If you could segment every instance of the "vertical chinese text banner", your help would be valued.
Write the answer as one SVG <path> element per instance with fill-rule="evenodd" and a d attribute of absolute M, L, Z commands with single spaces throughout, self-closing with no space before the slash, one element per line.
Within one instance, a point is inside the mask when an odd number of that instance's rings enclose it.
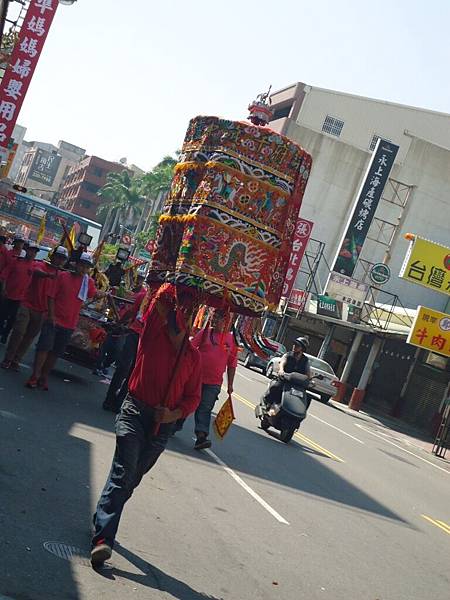
<path fill-rule="evenodd" d="M 7 147 L 19 114 L 22 105 L 56 11 L 59 0 L 32 0 L 29 6 L 12 53 L 9 63 L 0 85 L 0 146 Z"/>
<path fill-rule="evenodd" d="M 299 268 L 306 250 L 307 245 L 310 238 L 313 226 L 313 222 L 302 218 L 298 218 L 294 235 L 294 238 L 289 263 L 283 287 L 282 296 L 289 299 L 298 273 Z"/>
<path fill-rule="evenodd" d="M 386 183 L 393 166 L 399 147 L 395 144 L 379 138 L 363 181 L 354 208 L 338 251 L 332 271 L 340 273 L 349 277 L 353 276 L 358 258 L 360 254 Z"/>

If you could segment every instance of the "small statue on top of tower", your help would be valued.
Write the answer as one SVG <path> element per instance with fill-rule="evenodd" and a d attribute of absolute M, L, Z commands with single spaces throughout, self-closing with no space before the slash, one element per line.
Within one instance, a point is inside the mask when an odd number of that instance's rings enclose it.
<path fill-rule="evenodd" d="M 257 126 L 266 126 L 270 120 L 273 115 L 273 111 L 270 106 L 271 104 L 271 100 L 269 95 L 271 90 L 271 85 L 267 92 L 259 94 L 256 99 L 248 107 L 249 113 L 248 120 Z"/>

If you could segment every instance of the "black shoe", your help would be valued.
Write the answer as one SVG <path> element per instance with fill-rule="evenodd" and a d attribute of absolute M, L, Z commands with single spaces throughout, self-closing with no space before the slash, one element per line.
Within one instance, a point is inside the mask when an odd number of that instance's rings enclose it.
<path fill-rule="evenodd" d="M 112 404 L 105 400 L 102 405 L 103 410 L 113 412 L 114 414 L 118 414 L 120 411 L 120 409 L 116 406 Z"/>
<path fill-rule="evenodd" d="M 103 563 L 111 557 L 112 553 L 112 548 L 102 540 L 97 543 L 91 551 L 91 563 L 94 568 L 102 567 Z"/>
<path fill-rule="evenodd" d="M 198 434 L 197 437 L 196 441 L 194 445 L 194 449 L 198 450 L 210 448 L 212 444 L 210 440 L 208 439 L 206 434 Z"/>

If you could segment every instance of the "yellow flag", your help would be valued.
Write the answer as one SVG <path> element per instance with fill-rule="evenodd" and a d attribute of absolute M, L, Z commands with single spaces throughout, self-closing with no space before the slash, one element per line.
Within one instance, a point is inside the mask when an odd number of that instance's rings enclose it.
<path fill-rule="evenodd" d="M 98 262 L 103 251 L 103 249 L 105 244 L 105 240 L 103 240 L 97 247 L 94 251 L 92 255 L 92 258 L 95 265 L 97 265 Z"/>
<path fill-rule="evenodd" d="M 226 434 L 231 426 L 233 421 L 235 418 L 232 401 L 231 395 L 229 395 L 227 399 L 222 406 L 216 416 L 214 423 L 214 429 L 217 435 L 222 440 Z"/>
<path fill-rule="evenodd" d="M 74 223 L 71 229 L 69 235 L 70 240 L 72 247 L 75 247 L 75 245 L 77 234 L 77 230 Z"/>
<path fill-rule="evenodd" d="M 37 243 L 40 244 L 45 234 L 46 224 L 46 214 L 45 212 L 41 219 L 39 229 L 37 235 Z"/>
<path fill-rule="evenodd" d="M 73 251 L 75 247 L 76 235 L 76 230 L 75 225 L 73 225 L 69 233 L 67 235 L 67 231 L 64 227 L 64 233 L 63 238 L 64 240 L 62 245 L 66 247 L 69 252 L 69 253 Z"/>

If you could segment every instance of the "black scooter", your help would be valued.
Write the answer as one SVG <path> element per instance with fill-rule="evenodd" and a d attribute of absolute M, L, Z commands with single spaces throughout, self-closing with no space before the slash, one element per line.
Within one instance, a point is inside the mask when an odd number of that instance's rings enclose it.
<path fill-rule="evenodd" d="M 304 379 L 303 374 L 295 373 L 286 373 L 277 377 L 278 381 L 283 382 L 283 388 L 280 403 L 270 404 L 265 401 L 265 394 L 261 399 L 259 404 L 255 408 L 255 416 L 261 420 L 261 428 L 265 431 L 272 427 L 280 431 L 280 439 L 285 443 L 289 442 L 298 428 L 307 415 L 307 411 L 311 402 L 311 396 L 307 394 L 307 390 L 313 388 L 314 384 L 313 379 L 323 379 L 323 375 L 317 375 L 309 379 Z"/>

